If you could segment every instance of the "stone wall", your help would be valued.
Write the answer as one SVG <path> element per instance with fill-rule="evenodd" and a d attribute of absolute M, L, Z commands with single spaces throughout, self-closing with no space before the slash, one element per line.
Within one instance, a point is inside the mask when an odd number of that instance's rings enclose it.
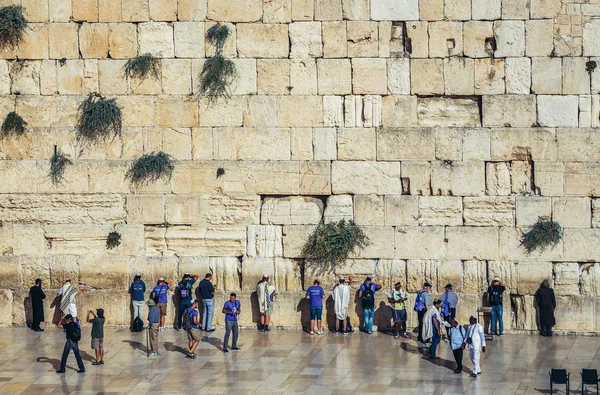
<path fill-rule="evenodd" d="M 600 62 L 600 4 L 595 0 L 113 0 L 1 0 L 0 5 L 22 4 L 30 22 L 21 46 L 0 53 L 0 119 L 15 110 L 29 125 L 24 137 L 4 137 L 0 142 L 0 325 L 20 325 L 26 321 L 27 290 L 38 276 L 44 280 L 50 297 L 67 276 L 83 284 L 79 311 L 104 306 L 110 324 L 129 323 L 127 286 L 138 270 L 150 284 L 160 275 L 175 280 L 188 270 L 201 275 L 212 269 L 221 302 L 230 290 L 238 292 L 244 306 L 252 307 L 252 292 L 263 271 L 272 274 L 280 295 L 273 318 L 277 326 L 297 326 L 307 317 L 303 291 L 317 275 L 329 289 L 338 275 L 373 276 L 387 288 L 402 279 L 413 294 L 426 279 L 438 294 L 449 281 L 460 294 L 460 319 L 474 313 L 491 278 L 499 274 L 506 283 L 505 320 L 508 330 L 536 330 L 533 294 L 543 279 L 551 279 L 558 298 L 557 332 L 598 333 L 600 325 L 600 197 L 600 69 L 587 73 L 586 61 Z M 302 259 L 301 247 L 320 220 L 355 219 L 373 243 L 334 269 Z M 233 58 L 239 74 L 230 100 L 211 107 L 205 97 L 197 98 L 199 77 L 205 57 L 214 55 L 214 48 L 205 41 L 205 32 L 217 22 L 225 22 L 231 31 L 223 55 Z M 78 106 L 91 91 L 116 99 L 123 111 L 123 135 L 92 147 L 80 145 L 74 138 Z M 162 150 L 177 159 L 172 179 L 136 188 L 123 178 L 132 161 L 141 154 Z M 539 218 L 552 219 L 564 226 L 564 239 L 554 248 L 529 254 L 519 245 L 523 233 Z M 159 81 L 126 79 L 122 71 L 127 60 L 148 51 L 161 59 Z M 58 187 L 48 180 L 49 160 L 56 146 L 73 159 Z M 122 235 L 122 245 L 107 251 L 105 237 L 115 229 Z M 382 327 L 390 311 L 379 309 L 377 321 Z M 247 326 L 256 315 L 248 312 L 241 318 Z M 356 324 L 358 312 L 352 304 L 352 318 Z"/>

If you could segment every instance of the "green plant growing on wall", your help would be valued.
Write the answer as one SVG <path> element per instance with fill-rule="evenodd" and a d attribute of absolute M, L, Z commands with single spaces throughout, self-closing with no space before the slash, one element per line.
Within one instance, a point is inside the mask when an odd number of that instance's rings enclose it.
<path fill-rule="evenodd" d="M 206 59 L 200 75 L 199 95 L 206 96 L 210 104 L 214 104 L 221 98 L 227 99 L 231 96 L 229 87 L 238 75 L 233 60 L 223 57 L 223 47 L 230 33 L 228 26 L 217 24 L 208 29 L 206 36 L 206 40 L 215 47 L 215 55 Z"/>
<path fill-rule="evenodd" d="M 0 130 L 4 136 L 11 136 L 9 135 L 21 136 L 25 134 L 27 130 L 26 129 L 27 124 L 20 115 L 13 111 L 13 112 L 8 113 L 4 121 L 3 122 Z"/>
<path fill-rule="evenodd" d="M 352 221 L 341 220 L 340 222 L 321 223 L 310 236 L 303 248 L 303 253 L 306 258 L 313 259 L 325 263 L 339 264 L 348 258 L 349 255 L 358 248 L 364 248 L 371 243 L 360 227 Z"/>
<path fill-rule="evenodd" d="M 9 48 L 12 49 L 16 48 L 23 39 L 25 29 L 27 25 L 27 21 L 24 15 L 24 10 L 22 6 L 10 5 L 0 8 L 0 48 L 5 49 Z"/>
<path fill-rule="evenodd" d="M 118 247 L 121 243 L 121 234 L 115 231 L 113 231 L 108 234 L 106 242 L 106 248 L 108 249 L 112 249 Z"/>
<path fill-rule="evenodd" d="M 160 179 L 169 180 L 174 170 L 174 164 L 171 156 L 163 152 L 153 153 L 143 155 L 134 161 L 126 174 L 125 178 L 130 180 L 134 185 L 138 186 L 147 184 L 150 182 L 155 182 Z"/>
<path fill-rule="evenodd" d="M 221 167 L 220 167 L 217 169 L 216 176 L 217 179 L 224 175 L 225 175 L 225 169 Z"/>
<path fill-rule="evenodd" d="M 597 63 L 595 61 L 591 60 L 589 61 L 587 61 L 585 65 L 586 65 L 586 71 L 591 74 L 596 68 L 597 67 Z"/>
<path fill-rule="evenodd" d="M 121 134 L 122 128 L 122 118 L 121 109 L 118 105 L 115 99 L 107 99 L 97 93 L 91 93 L 79 107 L 76 137 L 78 141 L 93 143 L 106 139 L 113 132 L 115 136 Z"/>
<path fill-rule="evenodd" d="M 67 165 L 71 165 L 73 162 L 69 158 L 69 157 L 56 148 L 58 147 L 55 144 L 54 149 L 54 153 L 50 160 L 50 166 L 49 177 L 54 185 L 60 184 L 64 178 L 64 172 Z"/>
<path fill-rule="evenodd" d="M 124 67 L 124 73 L 127 78 L 135 78 L 143 81 L 149 76 L 159 81 L 159 75 L 160 59 L 153 57 L 149 52 L 127 61 Z"/>
<path fill-rule="evenodd" d="M 562 228 L 559 223 L 549 220 L 543 220 L 539 219 L 528 232 L 524 234 L 521 240 L 521 244 L 529 254 L 536 250 L 544 251 L 548 247 L 554 247 L 562 238 L 563 233 Z"/>

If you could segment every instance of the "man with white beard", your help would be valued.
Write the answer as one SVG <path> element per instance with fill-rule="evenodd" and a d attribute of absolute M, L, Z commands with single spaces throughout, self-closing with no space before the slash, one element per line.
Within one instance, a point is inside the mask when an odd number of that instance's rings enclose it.
<path fill-rule="evenodd" d="M 468 348 L 470 357 L 473 364 L 473 369 L 471 377 L 477 377 L 478 374 L 481 374 L 480 360 L 481 352 L 486 352 L 486 344 L 483 326 L 477 322 L 477 317 L 474 315 L 469 318 L 470 325 L 467 332 L 467 338 L 465 343 Z"/>
<path fill-rule="evenodd" d="M 351 290 L 350 285 L 352 281 L 352 276 L 350 275 L 348 279 L 350 283 L 346 284 L 345 279 L 342 275 L 339 279 L 339 283 L 333 288 L 332 294 L 334 301 L 334 307 L 336 318 L 336 334 L 340 332 L 340 325 L 339 321 L 342 320 L 343 322 L 343 335 L 347 335 L 347 321 L 348 311 L 350 299 Z"/>

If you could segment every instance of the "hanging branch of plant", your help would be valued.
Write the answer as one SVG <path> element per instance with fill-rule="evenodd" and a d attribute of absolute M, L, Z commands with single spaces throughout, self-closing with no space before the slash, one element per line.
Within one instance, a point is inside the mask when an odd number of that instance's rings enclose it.
<path fill-rule="evenodd" d="M 370 244 L 370 240 L 359 227 L 352 221 L 341 220 L 340 222 L 321 223 L 310 236 L 304 246 L 303 251 L 305 258 L 313 259 L 325 263 L 339 264 L 345 260 L 358 248 L 364 248 Z"/>
<path fill-rule="evenodd" d="M 90 93 L 84 102 L 79 106 L 78 113 L 76 137 L 78 141 L 89 143 L 95 143 L 104 140 L 112 134 L 115 136 L 120 135 L 122 130 L 122 118 L 121 109 L 118 105 L 115 99 L 107 99 L 97 93 Z"/>
<path fill-rule="evenodd" d="M 72 165 L 73 162 L 69 159 L 69 157 L 56 148 L 58 147 L 55 144 L 54 149 L 54 153 L 50 160 L 50 166 L 49 177 L 54 185 L 58 185 L 63 181 L 65 169 L 67 165 Z"/>
<path fill-rule="evenodd" d="M 8 113 L 6 117 L 1 126 L 0 130 L 4 136 L 11 136 L 9 135 L 21 136 L 25 134 L 27 130 L 26 128 L 27 124 L 20 115 L 13 111 L 13 112 Z"/>
<path fill-rule="evenodd" d="M 206 36 L 206 40 L 215 47 L 215 55 L 206 59 L 200 74 L 200 85 L 198 89 L 199 95 L 208 97 L 209 105 L 214 105 L 220 98 L 229 99 L 231 95 L 230 90 L 230 86 L 235 80 L 237 76 L 236 66 L 232 60 L 223 56 L 223 47 L 229 35 L 229 29 L 226 25 L 217 24 L 208 29 Z"/>
<path fill-rule="evenodd" d="M 553 247 L 561 241 L 563 233 L 562 228 L 558 222 L 547 220 L 542 220 L 540 219 L 534 224 L 528 232 L 524 234 L 521 240 L 521 244 L 529 254 L 536 250 L 543 251 L 549 247 Z"/>
<path fill-rule="evenodd" d="M 22 6 L 10 5 L 0 8 L 0 49 L 15 49 L 23 40 L 25 29 L 28 23 L 24 15 L 24 10 Z"/>
<path fill-rule="evenodd" d="M 135 160 L 126 174 L 125 178 L 131 181 L 136 186 L 146 185 L 151 182 L 155 182 L 161 179 L 169 180 L 174 170 L 174 164 L 171 156 L 163 152 L 146 154 Z"/>
<path fill-rule="evenodd" d="M 149 53 L 146 53 L 128 60 L 124 67 L 124 73 L 127 78 L 135 78 L 140 80 L 140 84 L 149 76 L 158 81 L 160 78 L 159 70 L 160 66 L 160 60 Z"/>

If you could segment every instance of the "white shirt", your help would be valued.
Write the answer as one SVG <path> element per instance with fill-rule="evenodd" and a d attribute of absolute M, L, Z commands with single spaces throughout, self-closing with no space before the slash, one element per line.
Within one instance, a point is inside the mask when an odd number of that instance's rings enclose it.
<path fill-rule="evenodd" d="M 482 347 L 486 346 L 484 331 L 482 325 L 478 323 L 470 324 L 467 335 L 467 338 L 471 338 L 471 343 L 469 346 L 473 348 L 478 350 Z"/>

